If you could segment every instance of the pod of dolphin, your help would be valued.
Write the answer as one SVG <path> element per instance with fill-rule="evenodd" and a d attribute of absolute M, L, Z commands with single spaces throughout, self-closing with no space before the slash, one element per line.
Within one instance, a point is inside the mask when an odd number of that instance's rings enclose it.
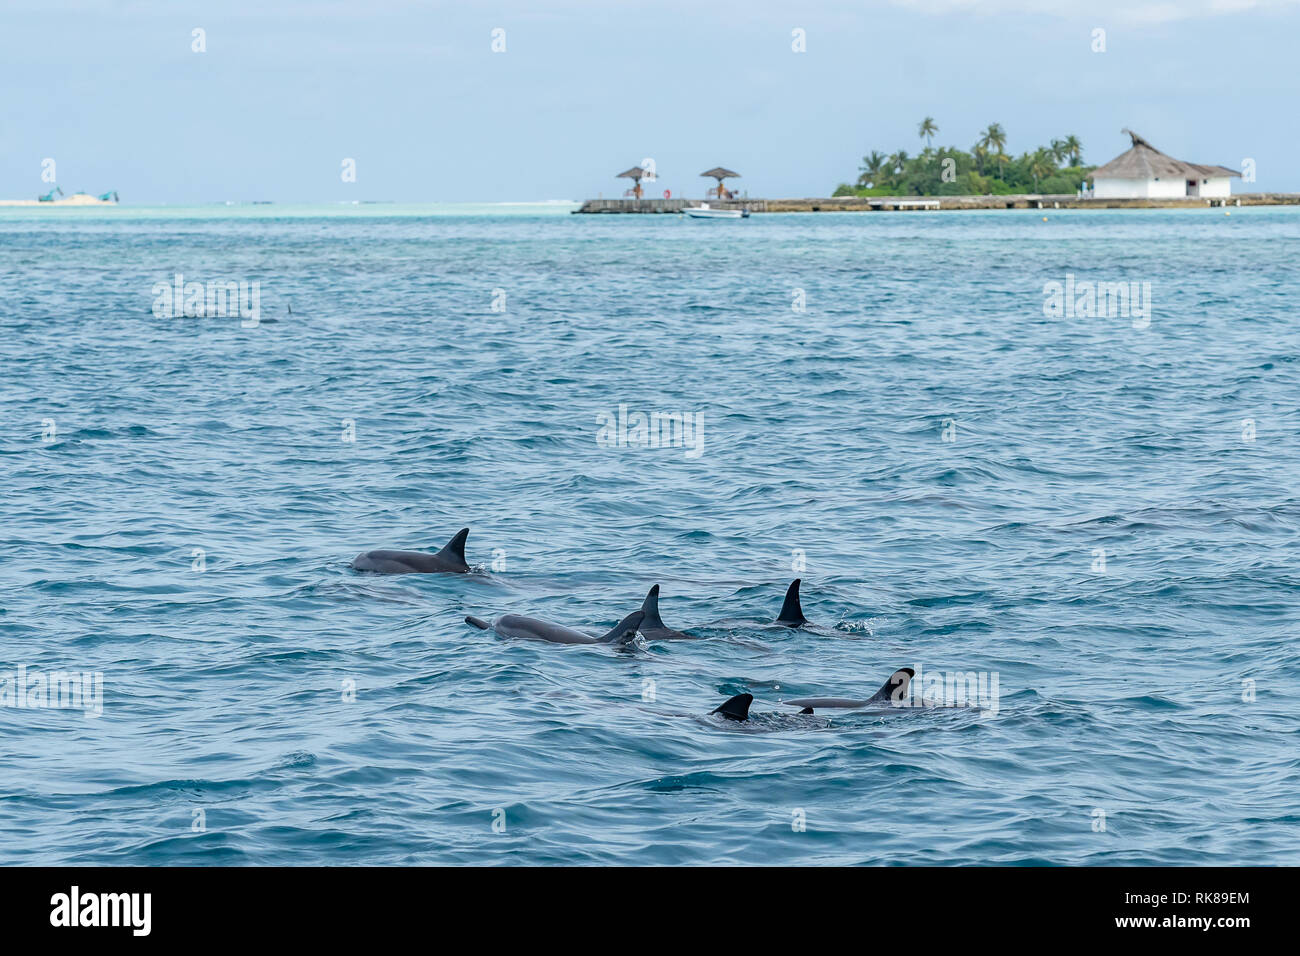
<path fill-rule="evenodd" d="M 651 587 L 640 609 L 626 616 L 613 628 L 600 636 L 529 616 L 507 613 L 490 622 L 474 616 L 466 616 L 466 623 L 506 638 L 539 640 L 551 643 L 625 645 L 640 635 L 645 640 L 691 640 L 693 635 L 667 627 L 660 618 L 658 603 L 660 588 L 657 584 Z M 350 563 L 353 570 L 384 574 L 427 573 L 468 573 L 471 569 L 464 556 L 469 529 L 463 528 L 437 553 L 390 550 L 375 550 L 360 554 Z M 872 709 L 889 707 L 893 703 L 907 698 L 914 671 L 910 668 L 900 668 L 880 688 L 868 698 L 828 697 L 791 699 L 784 703 L 801 708 L 799 713 L 811 715 L 818 709 Z M 799 593 L 800 579 L 795 579 L 787 590 L 783 604 L 774 624 L 795 628 L 808 624 L 801 607 Z M 747 721 L 754 696 L 744 693 L 730 698 L 710 713 L 734 721 Z"/>

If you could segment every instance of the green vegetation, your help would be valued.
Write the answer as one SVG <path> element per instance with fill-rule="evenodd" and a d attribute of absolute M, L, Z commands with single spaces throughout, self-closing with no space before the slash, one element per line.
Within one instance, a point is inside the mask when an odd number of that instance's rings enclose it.
<path fill-rule="evenodd" d="M 999 123 L 991 123 L 968 152 L 952 147 L 934 148 L 931 144 L 939 129 L 932 117 L 926 117 L 918 126 L 919 137 L 927 143 L 918 156 L 913 157 L 901 149 L 889 156 L 875 150 L 863 158 L 856 184 L 843 183 L 836 188 L 833 196 L 895 196 L 998 195 L 1021 193 L 1074 194 L 1095 167 L 1082 165 L 1082 143 L 1073 135 L 1052 141 L 1051 145 L 1013 157 L 1006 154 L 1006 133 Z"/>

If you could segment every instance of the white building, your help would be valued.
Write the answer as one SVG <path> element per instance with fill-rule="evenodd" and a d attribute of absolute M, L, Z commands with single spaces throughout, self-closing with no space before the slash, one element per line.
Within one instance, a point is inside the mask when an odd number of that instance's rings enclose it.
<path fill-rule="evenodd" d="M 1240 177 L 1240 173 L 1225 167 L 1192 164 L 1175 159 L 1160 152 L 1137 134 L 1125 129 L 1132 141 L 1131 148 L 1105 165 L 1094 170 L 1091 175 L 1093 183 L 1092 198 L 1148 198 L 1229 197 L 1231 177 Z"/>

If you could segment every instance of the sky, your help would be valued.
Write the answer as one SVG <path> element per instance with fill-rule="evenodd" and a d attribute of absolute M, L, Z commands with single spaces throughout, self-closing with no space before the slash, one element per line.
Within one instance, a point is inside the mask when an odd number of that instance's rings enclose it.
<path fill-rule="evenodd" d="M 1180 160 L 1237 167 L 1253 158 L 1258 180 L 1233 191 L 1300 191 L 1300 0 L 661 0 L 633 5 L 612 0 L 220 0 L 0 0 L 0 198 L 32 198 L 50 188 L 41 179 L 46 158 L 64 192 L 117 190 L 125 203 L 405 201 L 530 201 L 618 196 L 628 184 L 614 174 L 652 159 L 660 177 L 649 194 L 703 195 L 702 170 L 721 164 L 743 174 L 732 186 L 765 197 L 823 196 L 856 177 L 862 156 L 871 150 L 919 152 L 918 123 L 931 115 L 939 127 L 936 144 L 969 148 L 989 122 L 1001 123 L 1015 155 L 1073 133 L 1083 141 L 1085 161 L 1102 164 L 1128 148 L 1125 126 Z M 355 163 L 355 181 L 344 181 L 344 160 Z"/>

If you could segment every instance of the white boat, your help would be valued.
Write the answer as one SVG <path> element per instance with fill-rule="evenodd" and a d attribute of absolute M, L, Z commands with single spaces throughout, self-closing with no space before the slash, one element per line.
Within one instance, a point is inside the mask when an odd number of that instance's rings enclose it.
<path fill-rule="evenodd" d="M 749 217 L 749 211 L 744 209 L 714 209 L 709 207 L 708 203 L 702 203 L 698 206 L 686 207 L 682 210 L 684 214 L 693 218 L 712 219 L 737 219 Z"/>

